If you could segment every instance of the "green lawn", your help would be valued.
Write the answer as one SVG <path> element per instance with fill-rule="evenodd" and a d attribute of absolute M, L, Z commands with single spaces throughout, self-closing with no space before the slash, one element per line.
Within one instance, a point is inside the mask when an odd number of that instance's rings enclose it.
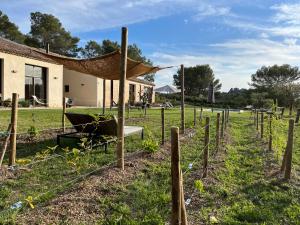
<path fill-rule="evenodd" d="M 193 128 L 193 109 L 189 107 L 186 111 L 186 125 L 194 129 L 195 135 L 187 138 L 181 142 L 181 163 L 184 174 L 184 184 L 186 199 L 191 199 L 191 203 L 187 206 L 188 218 L 191 224 L 208 224 L 215 219 L 221 224 L 299 224 L 300 206 L 300 188 L 299 184 L 300 146 L 299 136 L 300 126 L 296 126 L 295 135 L 295 145 L 293 157 L 293 175 L 290 183 L 283 182 L 275 176 L 271 176 L 271 172 L 279 171 L 284 143 L 286 139 L 287 119 L 282 122 L 274 121 L 274 152 L 270 154 L 265 152 L 267 145 L 267 134 L 263 141 L 256 135 L 256 131 L 249 113 L 238 114 L 230 113 L 230 125 L 227 131 L 225 146 L 226 153 L 222 150 L 215 156 L 215 129 L 216 113 L 205 112 L 204 114 L 211 117 L 210 167 L 208 179 L 201 179 L 202 170 L 203 128 L 197 120 L 197 127 Z M 109 187 L 102 187 L 114 191 L 114 195 L 108 195 L 98 200 L 99 217 L 94 223 L 109 225 L 118 224 L 136 225 L 141 224 L 153 224 L 162 225 L 169 220 L 171 205 L 170 186 L 170 157 L 168 151 L 164 150 L 148 157 L 141 159 L 144 165 L 131 182 L 124 184 L 116 183 Z M 101 148 L 91 151 L 81 151 L 78 161 L 75 154 L 71 153 L 68 157 L 62 149 L 57 149 L 55 153 L 64 156 L 36 164 L 29 171 L 21 172 L 16 179 L 11 179 L 3 182 L 0 195 L 0 209 L 4 210 L 9 208 L 12 204 L 29 196 L 33 196 L 36 207 L 44 207 L 40 204 L 56 197 L 58 193 L 68 189 L 73 185 L 68 182 L 115 160 L 115 145 L 111 145 L 106 155 Z M 131 112 L 131 119 L 127 119 L 127 124 L 144 126 L 146 130 L 146 140 L 160 141 L 160 110 L 152 108 L 144 118 L 138 110 Z M 173 110 L 166 110 L 166 127 L 167 135 L 166 139 L 170 139 L 170 126 L 179 126 L 180 113 L 178 109 Z M 138 135 L 126 139 L 125 147 L 127 152 L 134 152 L 145 149 Z M 30 152 L 34 149 L 34 154 L 24 154 L 23 159 L 34 159 L 37 153 L 51 145 L 41 143 L 28 145 L 24 150 Z M 17 211 L 10 211 L 9 214 L 0 213 L 0 223 L 16 222 Z M 39 116 L 48 122 L 47 114 L 56 115 L 55 120 L 59 124 L 61 113 L 57 110 L 49 110 Z M 26 112 L 19 117 L 24 118 L 31 112 Z M 98 109 L 89 109 L 91 113 L 95 113 Z M 190 170 L 189 165 L 193 162 L 193 166 Z"/>

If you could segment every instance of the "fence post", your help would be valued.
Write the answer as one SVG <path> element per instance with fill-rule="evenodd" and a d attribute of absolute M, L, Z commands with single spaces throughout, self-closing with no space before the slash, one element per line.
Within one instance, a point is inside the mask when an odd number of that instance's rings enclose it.
<path fill-rule="evenodd" d="M 203 165 L 203 176 L 202 176 L 203 178 L 207 177 L 208 169 L 208 164 L 209 148 L 209 143 L 210 139 L 209 141 L 210 131 L 210 118 L 208 117 L 206 117 L 205 130 L 204 146 L 204 150 Z"/>
<path fill-rule="evenodd" d="M 224 135 L 224 123 L 225 119 L 224 110 L 222 112 L 221 128 L 221 136 L 223 139 Z"/>
<path fill-rule="evenodd" d="M 216 151 L 220 150 L 219 149 L 220 141 L 220 113 L 217 113 L 216 128 Z"/>
<path fill-rule="evenodd" d="M 177 127 L 172 127 L 171 130 L 171 165 L 172 185 L 172 209 L 171 224 L 173 225 L 177 225 L 181 224 L 181 195 L 180 191 L 181 187 L 180 176 L 180 159 L 179 138 L 179 128 Z"/>
<path fill-rule="evenodd" d="M 184 65 L 181 65 L 181 133 L 184 134 L 185 132 L 185 92 L 184 88 L 185 90 L 184 79 Z"/>
<path fill-rule="evenodd" d="M 180 189 L 181 195 L 181 225 L 188 225 L 187 216 L 185 204 L 184 192 L 183 183 L 183 178 L 182 171 L 180 171 L 181 183 L 180 187 L 182 188 Z"/>
<path fill-rule="evenodd" d="M 298 108 L 297 111 L 295 123 L 299 123 L 300 115 L 300 108 Z"/>
<path fill-rule="evenodd" d="M 147 114 L 147 107 L 145 103 L 144 110 L 144 115 L 146 118 Z"/>
<path fill-rule="evenodd" d="M 63 133 L 65 133 L 65 120 L 66 106 L 66 99 L 64 96 L 63 101 L 63 110 L 62 119 L 62 123 Z"/>
<path fill-rule="evenodd" d="M 123 27 L 122 30 L 121 52 L 120 66 L 120 70 L 119 91 L 119 95 L 118 116 L 118 127 L 117 134 L 118 138 L 117 145 L 117 166 L 122 170 L 124 170 L 125 165 L 124 164 L 124 130 L 125 120 L 124 116 L 125 106 L 125 84 L 126 80 L 127 64 L 127 60 L 128 38 L 128 31 L 126 27 Z"/>
<path fill-rule="evenodd" d="M 18 110 L 18 95 L 17 93 L 13 93 L 12 96 L 12 102 L 11 121 L 11 129 L 10 142 L 11 148 L 9 160 L 9 166 L 15 165 L 16 157 L 16 146 L 17 128 Z"/>
<path fill-rule="evenodd" d="M 162 145 L 164 145 L 165 141 L 165 108 L 163 108 L 165 107 L 161 108 L 161 132 L 162 130 L 161 135 L 162 141 Z"/>
<path fill-rule="evenodd" d="M 269 139 L 268 150 L 271 151 L 272 151 L 272 132 L 273 134 L 272 129 L 272 114 L 270 114 L 269 117 Z"/>
<path fill-rule="evenodd" d="M 256 129 L 258 132 L 259 128 L 259 113 L 257 109 L 256 114 Z"/>
<path fill-rule="evenodd" d="M 286 151 L 287 152 L 286 156 L 285 171 L 284 177 L 286 180 L 290 179 L 291 175 L 292 161 L 293 143 L 294 137 L 294 120 L 290 118 L 289 123 L 288 139 Z"/>
<path fill-rule="evenodd" d="M 229 123 L 230 109 L 231 108 L 226 109 L 228 110 L 227 115 L 227 125 Z"/>
<path fill-rule="evenodd" d="M 265 113 L 261 112 L 261 137 L 263 140 L 264 130 L 264 114 Z"/>
<path fill-rule="evenodd" d="M 225 113 L 224 117 L 224 121 L 225 131 L 227 128 L 227 109 L 225 109 L 225 110 L 224 114 Z"/>
<path fill-rule="evenodd" d="M 203 107 L 201 105 L 200 112 L 200 116 L 199 121 L 200 119 L 200 125 L 202 125 L 203 113 Z"/>
<path fill-rule="evenodd" d="M 252 112 L 251 114 L 253 115 L 254 125 L 255 127 L 256 123 L 256 110 L 255 108 L 254 113 Z"/>
<path fill-rule="evenodd" d="M 196 107 L 194 107 L 194 126 L 196 126 Z"/>

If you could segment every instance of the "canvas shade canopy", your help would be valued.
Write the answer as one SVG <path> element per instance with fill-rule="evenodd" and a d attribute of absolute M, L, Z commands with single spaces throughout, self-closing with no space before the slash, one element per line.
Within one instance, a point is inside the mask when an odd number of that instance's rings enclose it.
<path fill-rule="evenodd" d="M 79 59 L 71 58 L 59 55 L 52 53 L 46 54 L 48 53 L 43 53 L 48 57 L 60 64 L 64 65 L 68 69 L 95 76 L 103 79 L 116 80 L 120 79 L 120 64 L 121 54 L 119 50 L 102 56 L 88 59 Z M 126 78 L 133 78 L 147 74 L 156 72 L 160 70 L 166 68 L 155 67 L 143 64 L 144 63 L 127 58 L 127 69 Z"/>

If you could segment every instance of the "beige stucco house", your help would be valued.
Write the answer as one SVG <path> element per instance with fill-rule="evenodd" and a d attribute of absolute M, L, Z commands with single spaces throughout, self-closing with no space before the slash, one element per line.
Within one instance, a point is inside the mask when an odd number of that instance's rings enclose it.
<path fill-rule="evenodd" d="M 105 107 L 109 107 L 118 102 L 118 96 L 119 80 L 105 80 L 105 86 L 103 79 L 91 75 L 87 73 L 82 73 L 82 70 L 66 68 L 63 64 L 58 62 L 41 51 L 41 50 L 18 44 L 0 37 L 0 94 L 1 102 L 11 98 L 12 93 L 18 93 L 20 99 L 29 100 L 35 95 L 50 107 L 61 107 L 64 97 L 72 98 L 74 105 L 81 106 L 103 107 L 105 103 Z M 125 101 L 133 104 L 141 100 L 140 97 L 144 92 L 148 93 L 150 101 L 154 102 L 155 98 L 155 94 L 153 90 L 154 84 L 144 80 L 136 78 L 130 78 L 126 80 L 125 91 Z M 105 102 L 103 99 L 105 95 Z"/>

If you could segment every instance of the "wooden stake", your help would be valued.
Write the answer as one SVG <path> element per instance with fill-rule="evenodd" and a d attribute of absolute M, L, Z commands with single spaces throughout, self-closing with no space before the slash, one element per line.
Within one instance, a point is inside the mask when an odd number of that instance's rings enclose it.
<path fill-rule="evenodd" d="M 297 108 L 297 113 L 295 123 L 299 123 L 300 115 L 300 107 L 298 110 Z"/>
<path fill-rule="evenodd" d="M 227 128 L 227 109 L 225 109 L 225 110 L 224 114 L 225 113 L 224 117 L 224 121 L 225 131 Z"/>
<path fill-rule="evenodd" d="M 179 128 L 175 127 L 171 127 L 171 165 L 172 185 L 172 209 L 171 224 L 173 225 L 177 225 L 181 224 L 181 193 L 180 188 L 181 190 L 180 173 L 180 159 L 179 138 Z"/>
<path fill-rule="evenodd" d="M 259 128 L 259 113 L 260 112 L 256 111 L 256 129 L 258 132 Z"/>
<path fill-rule="evenodd" d="M 181 133 L 184 134 L 185 132 L 185 93 L 184 95 L 185 91 L 184 78 L 184 65 L 181 65 Z"/>
<path fill-rule="evenodd" d="M 13 93 L 12 96 L 12 103 L 11 122 L 11 131 L 10 140 L 11 148 L 9 160 L 9 166 L 15 165 L 16 157 L 16 146 L 17 128 L 18 110 L 18 95 L 17 93 Z"/>
<path fill-rule="evenodd" d="M 224 126 L 225 118 L 224 109 L 222 112 L 222 116 L 221 120 L 222 118 L 221 123 L 221 136 L 223 139 L 224 135 Z"/>
<path fill-rule="evenodd" d="M 181 196 L 181 225 L 188 225 L 187 216 L 185 204 L 184 190 L 183 185 L 183 178 L 182 171 L 180 171 L 181 180 L 180 184 L 181 190 L 180 188 Z"/>
<path fill-rule="evenodd" d="M 196 125 L 196 107 L 194 107 L 194 128 Z"/>
<path fill-rule="evenodd" d="M 105 115 L 105 112 L 106 108 L 105 110 L 106 104 L 106 79 L 103 79 L 103 105 L 102 114 Z"/>
<path fill-rule="evenodd" d="M 220 113 L 217 113 L 216 128 L 216 150 L 218 153 L 220 142 Z"/>
<path fill-rule="evenodd" d="M 125 120 L 124 116 L 125 106 L 125 84 L 127 68 L 127 55 L 128 35 L 128 31 L 126 27 L 123 27 L 122 30 L 121 54 L 120 66 L 120 70 L 119 91 L 119 96 L 118 117 L 118 129 L 117 156 L 117 166 L 123 170 L 124 170 L 124 128 Z"/>
<path fill-rule="evenodd" d="M 264 114 L 265 113 L 261 112 L 261 122 L 260 120 L 261 124 L 261 137 L 263 140 L 264 130 Z"/>
<path fill-rule="evenodd" d="M 287 180 L 289 180 L 291 176 L 292 162 L 293 143 L 294 137 L 294 120 L 290 118 L 289 123 L 288 139 L 286 151 L 287 152 L 286 157 L 286 164 L 284 178 Z"/>
<path fill-rule="evenodd" d="M 161 126 L 161 130 L 162 132 L 161 131 L 162 141 L 162 145 L 164 145 L 165 141 L 165 108 L 161 108 L 161 124 L 162 122 Z"/>
<path fill-rule="evenodd" d="M 6 138 L 5 139 L 2 150 L 0 161 L 0 167 L 1 169 L 2 164 L 7 148 L 11 133 L 11 124 L 9 124 L 7 131 L 8 134 Z"/>
<path fill-rule="evenodd" d="M 66 106 L 66 99 L 64 96 L 63 101 L 63 108 L 62 119 L 62 123 L 63 133 L 65 133 L 65 120 Z"/>
<path fill-rule="evenodd" d="M 208 117 L 206 117 L 205 131 L 204 148 L 203 165 L 203 178 L 207 177 L 208 171 L 208 164 L 209 148 L 209 143 L 210 129 L 209 125 L 210 127 L 210 118 Z"/>
<path fill-rule="evenodd" d="M 203 107 L 201 106 L 200 112 L 200 116 L 199 121 L 200 119 L 200 125 L 202 125 L 203 113 Z"/>
<path fill-rule="evenodd" d="M 268 150 L 271 151 L 272 151 L 272 132 L 273 134 L 272 129 L 272 114 L 270 114 L 269 117 L 269 137 Z"/>

